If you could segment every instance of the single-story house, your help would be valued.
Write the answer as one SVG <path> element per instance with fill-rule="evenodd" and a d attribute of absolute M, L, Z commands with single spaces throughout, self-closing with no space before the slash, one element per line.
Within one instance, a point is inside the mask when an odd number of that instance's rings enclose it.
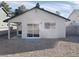
<path fill-rule="evenodd" d="M 75 21 L 79 23 L 79 10 L 78 9 L 74 9 L 71 14 L 70 14 L 68 18 L 72 20 L 70 21 Z"/>
<path fill-rule="evenodd" d="M 79 35 L 79 10 L 78 9 L 74 9 L 76 10 L 73 10 L 71 14 L 70 14 L 68 18 L 72 20 L 69 22 L 67 22 L 67 29 L 66 27 L 67 31 L 67 34 L 70 35 Z"/>
<path fill-rule="evenodd" d="M 24 39 L 32 39 L 47 38 L 65 38 L 66 34 L 66 29 L 65 22 L 70 20 L 59 15 L 46 10 L 44 8 L 40 8 L 40 6 L 38 6 L 38 3 L 36 6 L 29 10 L 28 10 L 21 14 L 17 16 L 12 17 L 8 19 L 4 20 L 4 22 L 8 22 L 8 29 L 9 27 L 8 34 L 8 39 L 10 39 L 10 23 L 16 23 L 17 29 L 17 36 L 21 36 L 23 40 Z"/>

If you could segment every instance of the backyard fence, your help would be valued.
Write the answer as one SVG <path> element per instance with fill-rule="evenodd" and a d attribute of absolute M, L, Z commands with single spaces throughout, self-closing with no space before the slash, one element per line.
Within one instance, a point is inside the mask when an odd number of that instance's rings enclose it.
<path fill-rule="evenodd" d="M 66 29 L 66 35 L 68 36 L 75 35 L 73 36 L 78 35 L 79 35 L 79 26 L 67 26 Z"/>

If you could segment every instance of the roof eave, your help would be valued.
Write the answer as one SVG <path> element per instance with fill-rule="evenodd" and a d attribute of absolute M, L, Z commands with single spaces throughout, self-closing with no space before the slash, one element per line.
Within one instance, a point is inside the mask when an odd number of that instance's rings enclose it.
<path fill-rule="evenodd" d="M 28 10 L 21 14 L 20 15 L 21 15 L 35 8 L 37 8 L 41 10 L 45 11 L 52 14 L 62 18 L 68 21 L 70 21 L 70 19 L 68 19 L 62 16 L 55 14 L 51 12 L 38 7 L 33 7 L 32 9 Z M 16 18 L 14 17 L 20 16 L 18 15 L 16 16 L 14 16 L 3 21 L 3 22 L 7 22 L 11 19 Z"/>

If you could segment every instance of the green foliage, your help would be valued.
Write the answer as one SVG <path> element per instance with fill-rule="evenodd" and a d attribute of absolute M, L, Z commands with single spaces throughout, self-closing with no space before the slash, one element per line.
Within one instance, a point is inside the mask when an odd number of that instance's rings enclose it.
<path fill-rule="evenodd" d="M 19 9 L 15 9 L 14 15 L 16 16 L 20 14 L 21 14 Z"/>
<path fill-rule="evenodd" d="M 15 9 L 14 15 L 16 16 L 20 14 L 21 14 L 27 10 L 24 5 L 19 6 L 17 9 Z"/>
<path fill-rule="evenodd" d="M 36 6 L 38 9 L 40 7 L 39 3 L 37 3 Z"/>
<path fill-rule="evenodd" d="M 9 6 L 6 2 L 2 1 L 0 4 L 0 6 L 4 8 L 5 10 L 9 12 L 11 8 Z"/>

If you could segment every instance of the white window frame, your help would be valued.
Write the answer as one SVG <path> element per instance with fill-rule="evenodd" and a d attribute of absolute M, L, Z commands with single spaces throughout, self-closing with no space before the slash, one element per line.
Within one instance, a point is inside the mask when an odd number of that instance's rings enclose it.
<path fill-rule="evenodd" d="M 45 29 L 55 29 L 56 27 L 56 23 L 55 22 L 53 23 L 47 22 L 43 25 L 45 25 Z"/>
<path fill-rule="evenodd" d="M 35 35 L 38 34 L 39 35 L 39 28 L 35 28 L 35 26 L 39 27 L 39 24 L 27 24 L 27 26 L 29 26 L 30 25 L 31 28 L 29 29 L 29 27 L 28 27 L 27 33 L 28 32 L 27 35 L 29 34 Z M 32 37 L 35 37 L 35 36 L 32 36 Z M 27 36 L 28 37 L 28 36 Z M 38 37 L 39 37 L 39 36 Z"/>

